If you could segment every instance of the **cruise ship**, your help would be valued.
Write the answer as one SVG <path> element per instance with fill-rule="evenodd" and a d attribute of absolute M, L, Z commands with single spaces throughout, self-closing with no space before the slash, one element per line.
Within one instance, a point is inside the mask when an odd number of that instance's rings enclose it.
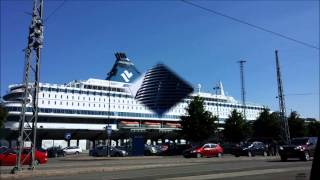
<path fill-rule="evenodd" d="M 189 95 L 166 112 L 160 115 L 158 115 L 135 99 L 130 89 L 132 85 L 141 75 L 132 62 L 124 53 L 115 53 L 116 59 L 114 64 L 106 79 L 97 79 L 77 80 L 64 84 L 60 84 L 40 83 L 40 88 L 38 98 L 39 115 L 37 126 L 42 139 L 63 139 L 63 135 L 67 132 L 71 132 L 74 139 L 84 139 L 91 140 L 95 138 L 105 138 L 105 131 L 106 125 L 110 125 L 114 131 L 119 133 L 123 131 L 138 132 L 152 131 L 167 132 L 178 130 L 180 129 L 180 116 L 186 115 L 186 108 L 194 96 L 201 96 L 204 100 L 205 109 L 209 111 L 214 115 L 218 116 L 219 123 L 223 124 L 226 118 L 230 115 L 231 111 L 235 109 L 240 112 L 243 112 L 243 105 L 232 97 L 225 94 L 223 85 L 220 81 L 218 84 L 218 91 L 215 93 L 202 92 L 200 85 Z M 14 84 L 9 86 L 9 91 L 3 98 L 3 104 L 7 110 L 9 115 L 5 124 L 5 128 L 12 132 L 10 137 L 16 137 L 19 124 L 19 116 L 21 112 L 21 100 L 23 96 L 24 88 L 24 84 Z M 246 106 L 246 120 L 255 120 L 264 108 L 264 106 L 247 103 Z M 30 104 L 27 105 L 27 114 L 31 114 L 31 96 L 30 98 Z"/>

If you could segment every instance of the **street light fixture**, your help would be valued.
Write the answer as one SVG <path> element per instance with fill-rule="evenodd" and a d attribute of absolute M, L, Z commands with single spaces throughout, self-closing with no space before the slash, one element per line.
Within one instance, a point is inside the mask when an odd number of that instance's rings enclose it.
<path fill-rule="evenodd" d="M 106 131 L 108 138 L 108 143 L 107 148 L 108 146 L 107 153 L 108 157 L 110 157 L 110 145 L 111 145 L 110 141 L 110 137 L 112 133 L 112 126 L 108 125 L 107 127 L 106 125 Z"/>
<path fill-rule="evenodd" d="M 220 141 L 219 126 L 220 126 L 219 113 L 219 107 L 218 100 L 216 106 L 217 104 L 217 116 L 218 122 L 217 133 L 217 137 L 218 141 Z M 215 90 L 216 96 L 217 99 L 218 91 L 219 90 L 221 89 L 219 85 L 215 85 L 217 86 L 213 87 L 213 90 Z"/>

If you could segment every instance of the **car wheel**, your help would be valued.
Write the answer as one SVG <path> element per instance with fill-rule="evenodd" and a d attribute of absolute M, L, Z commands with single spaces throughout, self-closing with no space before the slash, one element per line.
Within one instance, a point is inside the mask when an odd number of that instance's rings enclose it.
<path fill-rule="evenodd" d="M 196 156 L 197 158 L 201 158 L 203 156 L 199 153 L 197 153 Z"/>
<path fill-rule="evenodd" d="M 252 154 L 249 150 L 248 153 L 248 157 L 252 157 Z"/>
<path fill-rule="evenodd" d="M 279 156 L 281 157 L 281 161 L 285 162 L 286 160 L 287 162 L 287 157 L 285 156 Z"/>
<path fill-rule="evenodd" d="M 58 153 L 55 153 L 54 156 L 56 159 L 58 157 Z"/>
<path fill-rule="evenodd" d="M 146 151 L 145 154 L 146 156 L 150 156 L 151 154 L 151 152 L 150 151 Z"/>
<path fill-rule="evenodd" d="M 79 154 L 78 150 L 77 152 L 75 152 L 76 155 L 80 155 Z"/>
<path fill-rule="evenodd" d="M 217 157 L 221 158 L 222 157 L 222 153 L 218 153 L 217 156 Z"/>
<path fill-rule="evenodd" d="M 304 161 L 309 161 L 310 159 L 310 155 L 308 151 L 305 151 L 303 156 L 302 159 Z"/>
<path fill-rule="evenodd" d="M 264 158 L 265 157 L 269 156 L 268 155 L 268 154 L 265 150 L 263 153 Z"/>
<path fill-rule="evenodd" d="M 38 160 L 36 159 L 35 158 L 34 165 L 39 165 L 40 164 Z"/>

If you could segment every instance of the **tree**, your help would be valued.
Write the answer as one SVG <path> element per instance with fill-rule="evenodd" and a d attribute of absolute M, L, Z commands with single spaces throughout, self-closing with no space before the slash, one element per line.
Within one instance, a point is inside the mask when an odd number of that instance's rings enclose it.
<path fill-rule="evenodd" d="M 289 117 L 288 118 L 288 122 L 290 134 L 291 139 L 292 138 L 297 137 L 301 137 L 305 136 L 305 133 L 304 120 L 300 118 L 298 113 L 296 111 L 292 111 L 294 112 L 291 112 Z"/>
<path fill-rule="evenodd" d="M 215 123 L 218 120 L 216 116 L 212 116 L 212 114 L 204 109 L 204 101 L 202 97 L 196 96 L 190 103 L 186 109 L 188 115 L 184 116 L 180 116 L 182 129 L 181 132 L 182 136 L 193 143 L 202 143 L 207 140 L 214 135 L 215 131 L 217 127 Z"/>
<path fill-rule="evenodd" d="M 226 140 L 230 142 L 238 142 L 243 141 L 246 137 L 247 139 L 250 130 L 249 123 L 246 122 L 243 117 L 241 113 L 240 113 L 235 110 L 233 110 L 231 114 L 225 122 L 223 134 L 224 134 L 225 141 Z"/>
<path fill-rule="evenodd" d="M 306 126 L 306 136 L 312 137 L 315 136 L 320 136 L 320 122 L 318 121 L 310 121 L 312 122 L 308 122 Z"/>
<path fill-rule="evenodd" d="M 0 106 L 0 128 L 3 128 L 4 127 L 4 123 L 8 114 L 5 108 L 1 105 Z"/>
<path fill-rule="evenodd" d="M 280 122 L 280 118 L 278 113 L 270 113 L 269 109 L 264 109 L 260 114 L 256 121 L 253 122 L 253 136 L 255 137 L 259 137 L 268 138 L 277 139 L 280 137 L 281 129 Z"/>

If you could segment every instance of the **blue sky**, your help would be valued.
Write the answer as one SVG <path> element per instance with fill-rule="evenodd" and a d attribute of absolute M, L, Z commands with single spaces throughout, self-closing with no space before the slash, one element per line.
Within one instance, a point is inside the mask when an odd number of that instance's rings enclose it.
<path fill-rule="evenodd" d="M 212 88 L 220 79 L 223 83 L 226 91 L 240 101 L 240 76 L 238 60 L 245 59 L 245 82 L 248 101 L 268 106 L 273 110 L 278 110 L 277 91 L 274 50 L 278 49 L 281 62 L 287 111 L 296 110 L 304 117 L 314 117 L 319 119 L 319 51 L 275 36 L 206 12 L 178 1 L 77 1 L 69 0 L 46 22 L 44 31 L 45 39 L 41 67 L 41 82 L 56 83 L 64 83 L 77 79 L 99 78 L 104 79 L 111 68 L 115 58 L 113 54 L 118 51 L 126 52 L 128 56 L 142 73 L 160 61 L 164 63 L 193 85 L 202 84 L 202 90 L 213 92 Z M 255 1 L 194 1 L 201 5 L 243 20 L 309 43 L 319 47 L 319 1 Z M 1 97 L 6 93 L 9 84 L 22 82 L 24 57 L 22 49 L 26 47 L 28 28 L 31 18 L 24 12 L 31 12 L 32 6 L 32 0 L 18 1 L 1 0 Z M 48 16 L 62 1 L 45 1 L 44 17 Z M 289 95 L 298 93 L 311 93 L 311 95 Z"/>

